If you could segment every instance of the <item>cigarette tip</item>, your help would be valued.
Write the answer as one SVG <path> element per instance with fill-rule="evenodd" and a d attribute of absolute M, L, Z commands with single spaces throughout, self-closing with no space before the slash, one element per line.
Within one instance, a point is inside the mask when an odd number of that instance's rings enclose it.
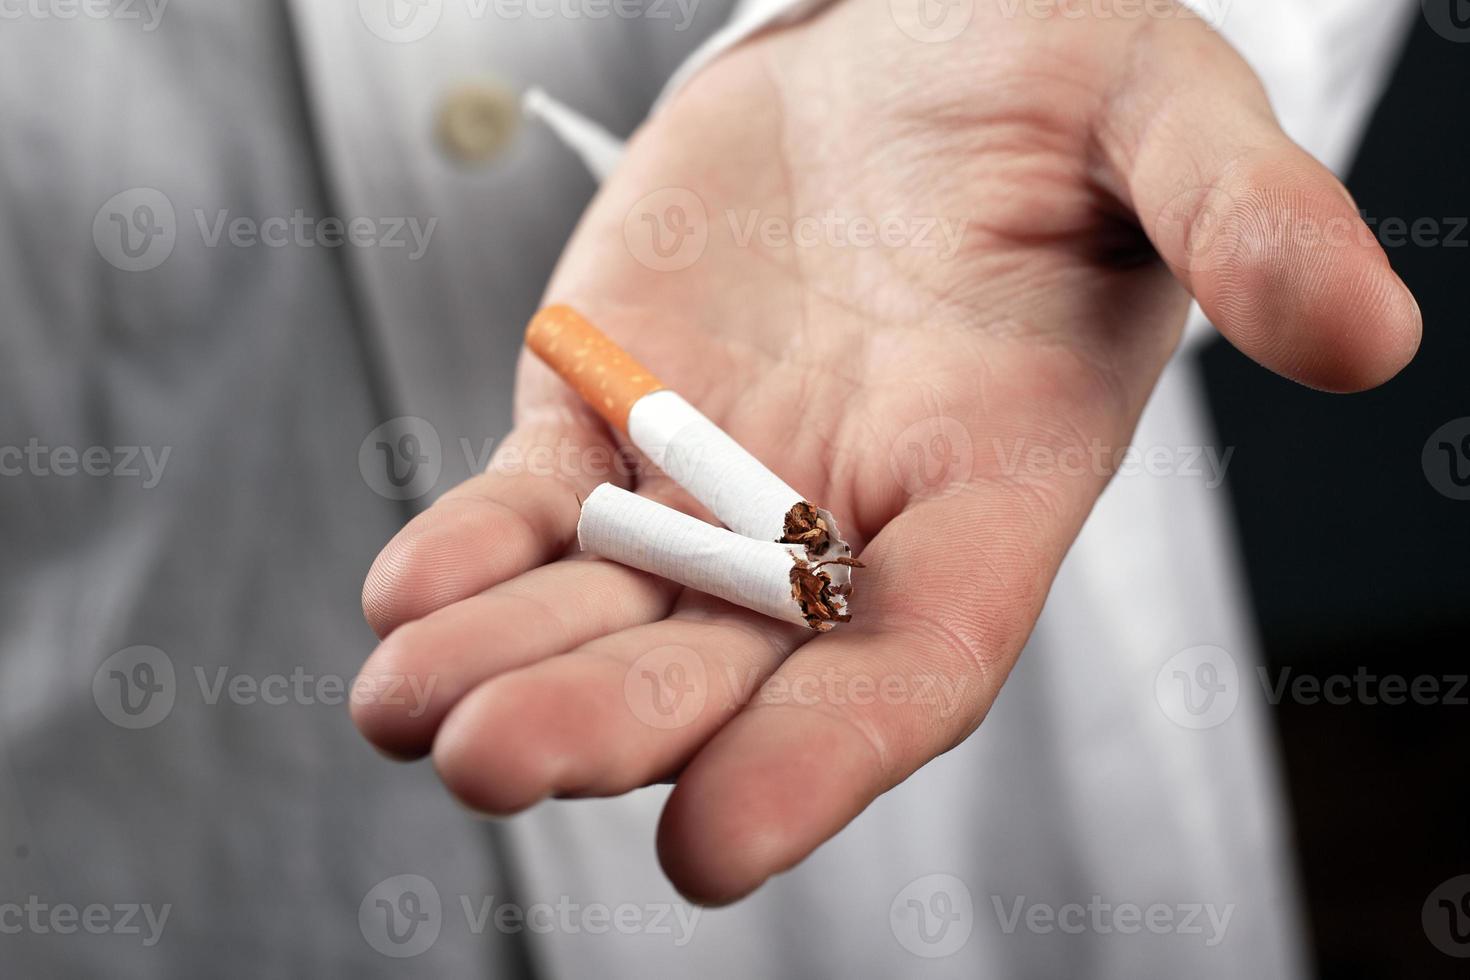
<path fill-rule="evenodd" d="M 525 340 L 527 346 L 614 429 L 626 432 L 632 406 L 644 397 L 664 387 L 656 377 L 577 311 L 565 304 L 552 304 L 538 311 L 527 326 Z"/>

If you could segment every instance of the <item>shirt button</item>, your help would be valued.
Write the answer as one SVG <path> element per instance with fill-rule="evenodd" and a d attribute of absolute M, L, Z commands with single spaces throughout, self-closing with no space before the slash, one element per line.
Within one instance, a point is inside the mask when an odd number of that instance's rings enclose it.
<path fill-rule="evenodd" d="M 466 164 L 486 163 L 504 150 L 514 138 L 520 119 L 519 102 L 514 92 L 498 83 L 482 81 L 462 85 L 450 91 L 442 100 L 437 117 L 437 137 L 443 151 L 458 162 Z"/>

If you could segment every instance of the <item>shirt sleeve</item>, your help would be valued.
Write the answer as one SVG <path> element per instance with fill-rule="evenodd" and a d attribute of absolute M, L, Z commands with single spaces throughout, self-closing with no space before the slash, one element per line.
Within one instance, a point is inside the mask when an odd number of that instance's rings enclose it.
<path fill-rule="evenodd" d="M 721 54 L 760 31 L 799 22 L 836 0 L 740 0 L 727 24 L 708 38 L 686 59 L 669 79 L 655 104 L 654 112 L 685 84 L 700 70 Z"/>
<path fill-rule="evenodd" d="M 1262 79 L 1285 132 L 1340 175 L 1350 164 L 1368 119 L 1383 90 L 1420 5 L 1412 0 L 1187 0 L 1234 45 Z"/>

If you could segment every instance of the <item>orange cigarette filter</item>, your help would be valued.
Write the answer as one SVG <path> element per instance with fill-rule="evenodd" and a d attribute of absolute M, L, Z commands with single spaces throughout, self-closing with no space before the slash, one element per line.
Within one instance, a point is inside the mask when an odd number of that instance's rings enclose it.
<path fill-rule="evenodd" d="M 553 305 L 543 309 L 534 316 L 526 331 L 526 345 L 551 368 L 612 426 L 626 434 L 629 414 L 634 404 L 645 396 L 665 387 L 653 374 L 576 311 L 566 305 Z"/>

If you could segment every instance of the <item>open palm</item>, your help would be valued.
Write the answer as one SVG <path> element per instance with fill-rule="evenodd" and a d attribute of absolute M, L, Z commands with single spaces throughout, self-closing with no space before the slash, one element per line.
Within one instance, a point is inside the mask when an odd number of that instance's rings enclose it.
<path fill-rule="evenodd" d="M 579 498 L 606 478 L 709 518 L 655 470 L 616 466 L 618 439 L 536 358 L 524 357 L 517 389 L 517 427 L 487 472 L 449 493 L 390 542 L 368 577 L 363 606 L 384 641 L 363 669 L 365 682 L 411 675 L 432 692 L 426 707 L 372 699 L 353 707 L 364 734 L 391 755 L 430 753 L 448 789 L 476 810 L 509 814 L 549 796 L 609 795 L 677 776 L 658 836 L 661 861 L 677 887 L 699 901 L 732 901 L 803 858 L 882 793 L 976 729 L 1030 632 L 1061 559 L 1083 524 L 1179 336 L 1191 293 L 1236 344 L 1266 366 L 1319 387 L 1349 391 L 1382 382 L 1413 356 L 1420 326 L 1416 306 L 1370 239 L 1300 233 L 1305 225 L 1359 229 L 1357 212 L 1338 182 L 1279 132 L 1254 77 L 1222 41 L 1197 21 L 1008 16 L 982 1 L 964 33 L 940 44 L 915 41 L 885 0 L 845 0 L 815 20 L 749 41 L 704 71 L 642 130 L 570 243 L 547 297 L 578 308 L 810 500 L 832 510 L 868 568 L 854 576 L 853 623 L 817 636 L 575 550 Z"/>

